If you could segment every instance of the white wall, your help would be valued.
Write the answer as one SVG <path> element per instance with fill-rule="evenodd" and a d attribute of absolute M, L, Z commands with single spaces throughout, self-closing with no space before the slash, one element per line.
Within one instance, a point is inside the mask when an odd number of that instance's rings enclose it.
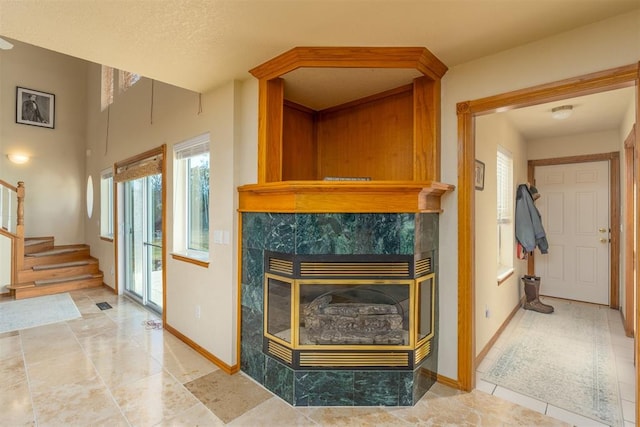
<path fill-rule="evenodd" d="M 442 80 L 442 182 L 457 184 L 457 127 L 456 104 L 463 101 L 472 100 L 611 68 L 636 63 L 640 58 L 640 12 L 636 11 L 497 54 L 451 68 Z M 453 379 L 457 379 L 457 304 L 458 300 L 457 283 L 457 192 L 443 197 L 443 213 L 440 224 L 440 235 L 448 238 L 441 239 L 440 256 L 440 277 L 441 291 L 439 365 L 439 374 Z"/>
<path fill-rule="evenodd" d="M 0 51 L 0 94 L 0 178 L 15 186 L 18 181 L 25 181 L 25 236 L 55 236 L 57 245 L 83 243 L 85 239 L 84 221 L 86 216 L 85 201 L 85 166 L 86 92 L 87 62 L 19 42 L 15 42 L 12 50 Z M 55 94 L 55 129 L 16 124 L 16 86 Z M 27 164 L 16 165 L 8 161 L 6 155 L 13 152 L 22 152 L 33 157 Z"/>

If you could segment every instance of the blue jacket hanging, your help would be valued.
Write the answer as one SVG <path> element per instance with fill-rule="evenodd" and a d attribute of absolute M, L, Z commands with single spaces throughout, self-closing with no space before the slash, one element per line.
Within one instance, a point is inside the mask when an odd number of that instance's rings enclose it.
<path fill-rule="evenodd" d="M 539 248 L 542 254 L 548 253 L 548 244 L 545 231 L 542 225 L 541 216 L 534 203 L 529 187 L 525 183 L 518 186 L 516 197 L 515 222 L 515 235 L 517 240 L 523 247 L 526 252 L 533 252 L 536 246 Z"/>

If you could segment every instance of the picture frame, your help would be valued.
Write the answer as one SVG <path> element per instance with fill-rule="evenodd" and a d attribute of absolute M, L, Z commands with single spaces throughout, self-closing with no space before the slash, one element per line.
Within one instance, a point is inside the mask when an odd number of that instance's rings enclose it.
<path fill-rule="evenodd" d="M 482 161 L 476 160 L 475 160 L 475 175 L 474 173 L 475 179 L 474 178 L 475 184 L 475 189 L 482 191 L 484 188 L 485 165 Z"/>
<path fill-rule="evenodd" d="M 49 128 L 53 129 L 55 124 L 55 95 L 53 94 L 31 89 L 20 87 L 16 87 L 16 123 L 41 127 Z"/>

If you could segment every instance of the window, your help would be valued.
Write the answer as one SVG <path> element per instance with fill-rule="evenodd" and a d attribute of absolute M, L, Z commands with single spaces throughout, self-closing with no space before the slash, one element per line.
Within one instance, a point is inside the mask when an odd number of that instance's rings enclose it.
<path fill-rule="evenodd" d="M 107 107 L 113 103 L 114 99 L 114 69 L 108 66 L 102 65 L 101 93 L 101 110 L 104 111 Z"/>
<path fill-rule="evenodd" d="M 514 237 L 513 202 L 514 195 L 513 186 L 513 162 L 511 153 L 498 145 L 497 156 L 497 239 L 498 246 L 497 251 L 498 257 L 497 261 L 498 265 L 498 282 L 502 281 L 512 273 L 513 269 L 514 245 Z"/>
<path fill-rule="evenodd" d="M 135 84 L 140 80 L 140 75 L 126 71 L 120 70 L 119 73 L 119 91 L 122 92 L 126 91 L 127 89 L 131 87 Z"/>
<path fill-rule="evenodd" d="M 101 172 L 100 191 L 101 202 L 100 207 L 100 236 L 107 239 L 113 239 L 114 235 L 113 228 L 113 173 L 111 169 L 108 169 Z"/>
<path fill-rule="evenodd" d="M 174 150 L 174 176 L 175 180 L 174 191 L 174 252 L 199 260 L 208 260 L 209 238 L 209 134 L 207 133 L 175 145 Z"/>

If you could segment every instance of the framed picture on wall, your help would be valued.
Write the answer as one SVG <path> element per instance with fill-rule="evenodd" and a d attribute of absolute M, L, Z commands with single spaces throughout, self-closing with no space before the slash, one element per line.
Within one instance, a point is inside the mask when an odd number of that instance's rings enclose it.
<path fill-rule="evenodd" d="M 484 186 L 485 164 L 479 160 L 475 160 L 475 189 L 480 190 L 484 190 Z"/>
<path fill-rule="evenodd" d="M 50 128 L 54 128 L 55 110 L 55 95 L 35 90 L 20 87 L 16 87 L 16 123 Z"/>

